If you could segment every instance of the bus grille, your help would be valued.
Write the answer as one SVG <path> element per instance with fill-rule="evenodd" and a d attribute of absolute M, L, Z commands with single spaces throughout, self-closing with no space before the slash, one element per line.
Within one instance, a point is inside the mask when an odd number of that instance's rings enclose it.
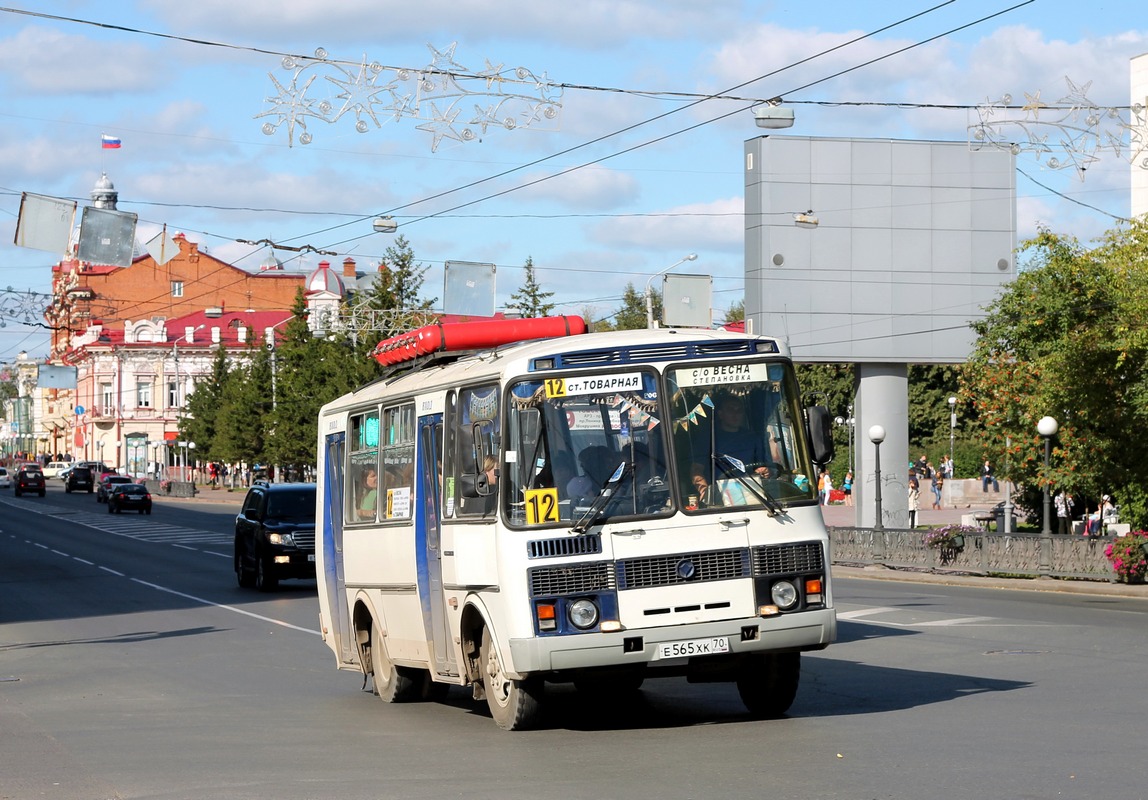
<path fill-rule="evenodd" d="M 726 580 L 747 577 L 749 573 L 748 551 L 741 549 L 724 550 L 632 559 L 618 562 L 619 589 L 645 588 L 688 583 Z"/>
<path fill-rule="evenodd" d="M 599 534 L 586 534 L 588 535 L 572 536 L 541 540 L 535 540 L 527 542 L 528 552 L 528 557 L 532 559 L 597 554 L 602 553 L 602 542 Z"/>
<path fill-rule="evenodd" d="M 817 572 L 824 570 L 824 556 L 822 546 L 818 541 L 792 544 L 763 546 L 753 548 L 752 553 L 753 572 L 755 576 Z"/>
<path fill-rule="evenodd" d="M 610 562 L 595 562 L 552 567 L 538 567 L 528 571 L 531 592 L 531 596 L 555 596 L 615 589 L 616 584 Z"/>

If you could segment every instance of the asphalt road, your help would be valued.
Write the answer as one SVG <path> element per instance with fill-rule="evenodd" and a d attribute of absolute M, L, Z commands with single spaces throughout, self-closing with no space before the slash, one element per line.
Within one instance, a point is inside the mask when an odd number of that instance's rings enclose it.
<path fill-rule="evenodd" d="M 560 686 L 549 690 L 546 727 L 534 732 L 504 733 L 458 688 L 442 703 L 387 705 L 361 690 L 360 676 L 335 670 L 333 657 L 318 638 L 315 582 L 290 580 L 271 596 L 237 588 L 230 567 L 230 524 L 235 504 L 160 500 L 153 516 L 110 515 L 88 495 L 66 495 L 53 484 L 45 499 L 0 493 L 0 800 L 132 798 L 564 798 L 963 798 L 1144 797 L 1142 726 L 1146 707 L 1137 684 L 1148 652 L 1148 602 L 1136 597 L 1019 592 L 984 584 L 952 586 L 846 577 L 836 581 L 841 640 L 826 651 L 804 657 L 802 685 L 788 719 L 749 721 L 733 686 L 651 680 L 632 700 L 611 704 Z"/>

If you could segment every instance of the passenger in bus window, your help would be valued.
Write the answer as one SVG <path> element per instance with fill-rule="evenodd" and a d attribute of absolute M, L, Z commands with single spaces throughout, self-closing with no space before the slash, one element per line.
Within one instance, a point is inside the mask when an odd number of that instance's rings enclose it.
<path fill-rule="evenodd" d="M 358 515 L 360 520 L 375 520 L 378 498 L 378 472 L 373 466 L 366 469 L 363 481 L 364 490 L 358 506 Z"/>

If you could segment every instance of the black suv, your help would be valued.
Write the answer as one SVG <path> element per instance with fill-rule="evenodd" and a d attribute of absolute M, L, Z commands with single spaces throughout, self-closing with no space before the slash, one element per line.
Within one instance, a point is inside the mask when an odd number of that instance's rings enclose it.
<path fill-rule="evenodd" d="M 80 466 L 78 465 L 71 468 L 65 480 L 65 490 L 68 494 L 73 491 L 84 490 L 89 493 L 93 492 L 94 484 L 94 476 L 91 468 L 87 466 Z"/>
<path fill-rule="evenodd" d="M 239 586 L 245 588 L 254 587 L 262 591 L 273 591 L 282 578 L 315 578 L 315 535 L 316 485 L 312 483 L 289 483 L 285 484 L 258 484 L 249 489 L 235 524 L 234 553 L 234 567 Z"/>
<path fill-rule="evenodd" d="M 14 493 L 17 498 L 26 493 L 35 493 L 42 497 L 46 495 L 46 484 L 44 476 L 39 466 L 31 467 L 26 466 L 19 469 L 14 484 Z"/>

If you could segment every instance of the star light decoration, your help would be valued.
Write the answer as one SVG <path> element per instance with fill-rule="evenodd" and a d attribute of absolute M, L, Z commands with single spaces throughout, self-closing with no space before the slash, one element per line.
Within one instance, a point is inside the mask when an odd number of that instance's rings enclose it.
<path fill-rule="evenodd" d="M 1034 94 L 1025 93 L 1025 105 L 1013 107 L 1011 95 L 1005 94 L 998 101 L 987 100 L 976 108 L 977 122 L 968 126 L 969 144 L 977 148 L 985 146 L 1009 150 L 1014 154 L 1031 153 L 1050 170 L 1074 169 L 1082 182 L 1089 166 L 1099 160 L 1101 152 L 1108 151 L 1148 170 L 1148 116 L 1144 105 L 1138 103 L 1128 107 L 1101 107 L 1087 97 L 1092 81 L 1079 86 L 1066 76 L 1068 92 L 1053 105 L 1041 101 L 1039 90 Z"/>
<path fill-rule="evenodd" d="M 556 127 L 562 106 L 562 86 L 522 66 L 509 71 L 487 59 L 485 70 L 472 71 L 455 61 L 456 42 L 441 51 L 428 44 L 432 61 L 422 69 L 391 67 L 363 59 L 357 64 L 330 59 L 326 50 L 318 47 L 313 58 L 283 57 L 282 68 L 291 74 L 287 81 L 268 73 L 276 92 L 265 99 L 270 107 L 254 117 L 271 119 L 263 124 L 262 133 L 271 136 L 285 128 L 289 146 L 310 144 L 314 138 L 309 122 L 336 123 L 353 116 L 355 130 L 361 134 L 407 117 L 422 121 L 415 127 L 430 134 L 433 153 L 444 139 L 470 143 L 494 128 L 513 130 L 520 128 L 549 129 Z"/>

